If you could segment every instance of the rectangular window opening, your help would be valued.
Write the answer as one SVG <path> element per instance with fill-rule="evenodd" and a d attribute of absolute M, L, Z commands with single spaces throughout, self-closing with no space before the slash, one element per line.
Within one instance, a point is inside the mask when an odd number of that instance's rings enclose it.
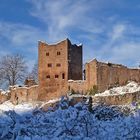
<path fill-rule="evenodd" d="M 58 52 L 57 51 L 57 55 L 60 55 L 62 53 Z"/>
<path fill-rule="evenodd" d="M 46 52 L 46 56 L 49 56 L 49 52 Z"/>
<path fill-rule="evenodd" d="M 47 75 L 46 78 L 49 79 L 50 79 L 50 75 Z"/>
<path fill-rule="evenodd" d="M 65 79 L 65 74 L 63 72 L 62 77 L 62 79 Z"/>
<path fill-rule="evenodd" d="M 59 63 L 57 63 L 56 66 L 59 67 L 62 65 Z"/>
<path fill-rule="evenodd" d="M 55 78 L 59 78 L 59 75 L 55 75 Z"/>
<path fill-rule="evenodd" d="M 52 64 L 50 63 L 49 62 L 48 67 L 52 67 Z"/>

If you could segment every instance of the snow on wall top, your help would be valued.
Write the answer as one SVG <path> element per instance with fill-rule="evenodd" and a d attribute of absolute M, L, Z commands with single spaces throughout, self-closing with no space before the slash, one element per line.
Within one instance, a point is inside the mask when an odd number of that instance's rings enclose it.
<path fill-rule="evenodd" d="M 130 82 L 126 85 L 125 86 L 115 87 L 109 90 L 107 90 L 101 93 L 96 94 L 95 96 L 105 96 L 116 95 L 120 94 L 131 93 L 140 91 L 140 85 L 137 83 L 133 81 Z"/>

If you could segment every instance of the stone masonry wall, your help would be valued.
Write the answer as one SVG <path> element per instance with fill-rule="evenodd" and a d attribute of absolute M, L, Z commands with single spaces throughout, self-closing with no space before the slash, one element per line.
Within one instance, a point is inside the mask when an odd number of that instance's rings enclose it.
<path fill-rule="evenodd" d="M 0 104 L 6 101 L 10 98 L 7 94 L 2 94 L 1 90 L 0 93 Z"/>
<path fill-rule="evenodd" d="M 125 66 L 117 64 L 108 63 L 98 62 L 95 58 L 94 60 L 86 64 L 86 77 L 87 89 L 89 89 L 93 86 L 95 85 L 97 86 L 99 91 L 101 92 L 112 87 L 116 86 L 120 86 L 124 85 L 129 81 L 137 81 L 135 82 L 140 83 L 140 69 L 130 69 Z"/>
<path fill-rule="evenodd" d="M 68 77 L 68 61 L 66 61 L 68 57 L 67 55 L 68 49 L 68 44 L 67 40 L 63 40 L 65 41 L 59 42 L 60 43 L 50 45 L 46 43 L 40 42 L 39 43 L 39 57 L 38 62 L 39 66 L 38 69 L 39 89 L 39 95 L 38 100 L 48 100 L 52 98 L 52 96 L 59 94 L 61 94 L 58 96 L 61 96 L 62 88 L 63 90 L 66 86 Z"/>
<path fill-rule="evenodd" d="M 82 94 L 86 93 L 86 91 L 90 89 L 95 85 L 97 86 L 100 92 L 114 86 L 123 85 L 129 80 L 134 80 L 132 81 L 140 82 L 140 70 L 136 69 L 129 69 L 126 67 L 122 65 L 113 64 L 109 63 L 105 63 L 99 62 L 95 59 L 87 63 L 86 62 L 85 71 L 85 80 L 82 80 L 82 46 L 73 45 L 68 39 L 67 39 L 55 44 L 51 44 L 51 45 L 40 41 L 39 43 L 38 52 L 38 74 L 39 86 L 32 86 L 32 82 L 28 81 L 26 81 L 27 85 L 32 87 L 29 88 L 25 87 L 14 89 L 12 90 L 11 99 L 14 102 L 30 101 L 39 100 L 44 100 L 46 101 L 51 99 L 58 98 L 63 95 L 66 95 L 68 91 L 73 89 L 74 91 Z M 71 81 L 68 79 L 72 79 Z M 75 81 L 72 80 L 77 80 Z"/>
<path fill-rule="evenodd" d="M 129 81 L 137 81 L 135 82 L 140 83 L 140 69 L 130 69 L 125 66 L 121 65 L 114 64 L 108 63 L 109 64 L 98 62 L 97 65 L 97 77 L 98 81 L 97 84 L 100 91 L 103 91 L 109 88 L 116 86 L 120 86 L 124 85 Z"/>
<path fill-rule="evenodd" d="M 32 85 L 37 85 L 37 84 L 34 79 L 26 79 L 24 83 L 24 85 L 28 86 L 29 87 L 34 86 Z"/>
<path fill-rule="evenodd" d="M 86 63 L 85 68 L 85 72 L 86 78 L 85 76 L 86 86 L 85 85 L 86 90 L 87 90 L 91 88 L 95 85 L 97 85 L 97 60 L 95 59 L 93 60 L 88 63 Z"/>
<path fill-rule="evenodd" d="M 69 79 L 76 80 L 82 80 L 82 68 L 83 62 L 82 58 L 83 60 L 82 53 L 82 45 L 78 45 L 80 46 L 74 44 L 73 46 L 70 42 L 69 40 L 68 43 L 69 41 L 68 45 L 69 43 L 68 52 L 68 81 Z"/>
<path fill-rule="evenodd" d="M 86 81 L 82 80 L 76 80 L 78 81 L 70 80 L 68 82 L 68 88 L 71 92 L 73 89 L 74 92 L 82 94 L 85 94 L 86 90 Z"/>
<path fill-rule="evenodd" d="M 52 45 L 43 42 L 39 42 L 39 48 L 38 46 L 39 51 L 38 68 L 39 89 L 39 93 L 38 100 L 48 100 L 59 97 L 63 95 L 66 95 L 66 93 L 68 90 L 68 80 L 70 79 L 77 80 L 81 80 L 82 78 L 82 46 L 72 45 L 70 41 L 67 39 L 55 44 L 50 44 Z"/>
<path fill-rule="evenodd" d="M 101 96 L 93 96 L 92 98 L 92 102 L 95 103 L 99 103 L 109 105 L 125 105 L 130 104 L 134 102 L 139 102 L 140 100 L 140 91 L 138 92 L 130 93 L 126 93 L 122 95 L 115 95 Z"/>
<path fill-rule="evenodd" d="M 38 85 L 34 86 L 28 87 L 20 87 L 12 88 L 10 93 L 11 95 L 10 101 L 14 104 L 16 104 L 24 102 L 29 102 L 36 101 L 38 98 L 38 91 L 39 93 L 38 89 Z"/>

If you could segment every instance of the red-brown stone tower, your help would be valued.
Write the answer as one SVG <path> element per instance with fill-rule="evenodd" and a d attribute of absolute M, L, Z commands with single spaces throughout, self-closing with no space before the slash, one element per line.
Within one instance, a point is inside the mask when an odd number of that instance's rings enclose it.
<path fill-rule="evenodd" d="M 70 40 L 68 39 L 65 40 L 60 42 L 56 44 L 52 44 L 50 45 L 46 43 L 42 42 L 39 42 L 39 48 L 38 46 L 39 51 L 38 62 L 38 71 L 39 87 L 40 91 L 39 96 L 39 100 L 46 100 L 56 98 L 66 94 L 66 92 L 68 89 L 67 83 L 69 79 L 76 80 L 82 80 L 82 45 L 76 45 L 71 44 Z"/>

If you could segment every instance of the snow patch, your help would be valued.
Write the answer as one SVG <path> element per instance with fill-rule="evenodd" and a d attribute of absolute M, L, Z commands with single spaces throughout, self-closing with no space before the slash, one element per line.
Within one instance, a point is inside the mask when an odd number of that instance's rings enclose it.
<path fill-rule="evenodd" d="M 0 104 L 0 110 L 3 111 L 10 111 L 10 110 L 14 111 L 18 114 L 19 114 L 30 111 L 31 113 L 32 111 L 35 107 L 32 103 L 24 103 L 16 105 L 13 104 L 9 101 L 7 101 L 2 104 Z"/>
<path fill-rule="evenodd" d="M 109 90 L 107 90 L 101 93 L 96 94 L 95 96 L 106 96 L 117 95 L 121 94 L 122 95 L 126 93 L 131 93 L 140 91 L 140 85 L 137 83 L 133 81 L 130 82 L 126 85 L 125 86 L 115 87 Z"/>

